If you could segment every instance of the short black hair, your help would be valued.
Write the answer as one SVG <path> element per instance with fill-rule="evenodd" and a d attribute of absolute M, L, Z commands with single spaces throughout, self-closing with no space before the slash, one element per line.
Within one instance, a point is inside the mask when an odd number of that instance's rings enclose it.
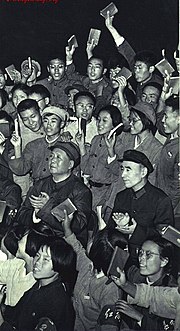
<path fill-rule="evenodd" d="M 159 92 L 159 96 L 161 94 L 162 90 L 162 85 L 158 84 L 160 83 L 154 82 L 150 82 L 146 84 L 145 84 L 143 88 L 143 91 L 145 87 L 152 87 L 156 88 Z"/>
<path fill-rule="evenodd" d="M 157 59 L 155 54 L 151 51 L 147 50 L 142 50 L 144 51 L 141 51 L 137 53 L 136 54 L 134 58 L 135 63 L 137 61 L 139 61 L 145 63 L 148 67 L 148 68 L 155 65 L 157 63 Z"/>
<path fill-rule="evenodd" d="M 113 128 L 114 126 L 115 128 L 118 124 L 123 123 L 122 118 L 122 116 L 120 111 L 116 106 L 110 105 L 108 105 L 102 108 L 98 111 L 97 117 L 98 119 L 98 115 L 99 117 L 100 112 L 105 111 L 109 113 L 112 119 Z M 116 132 L 117 135 L 121 133 L 123 129 L 123 126 L 121 126 Z"/>
<path fill-rule="evenodd" d="M 33 94 L 34 93 L 38 94 L 43 98 L 44 98 L 48 97 L 50 100 L 50 93 L 48 89 L 44 86 L 40 84 L 34 84 L 36 85 L 32 85 L 29 89 L 29 96 Z"/>
<path fill-rule="evenodd" d="M 18 114 L 21 115 L 21 112 L 25 111 L 25 110 L 33 108 L 35 110 L 39 113 L 39 107 L 37 101 L 36 101 L 32 99 L 27 99 L 23 100 L 18 104 L 17 109 Z"/>
<path fill-rule="evenodd" d="M 0 97 L 2 101 L 2 108 L 5 106 L 8 100 L 8 94 L 7 93 L 4 89 L 0 89 Z"/>
<path fill-rule="evenodd" d="M 61 53 L 51 53 L 48 58 L 48 61 L 47 66 L 49 66 L 51 61 L 55 60 L 56 59 L 61 60 L 59 61 L 63 61 L 63 62 L 66 66 L 66 61 L 65 54 Z"/>
<path fill-rule="evenodd" d="M 119 67 L 121 68 L 125 67 L 129 69 L 129 65 L 127 61 L 123 55 L 119 53 L 118 54 L 114 56 L 109 58 L 107 65 L 108 70 L 113 69 L 117 68 L 115 67 Z"/>
<path fill-rule="evenodd" d="M 117 229 L 107 228 L 104 229 L 99 231 L 98 231 L 93 240 L 93 243 L 90 249 L 89 256 L 89 257 L 93 263 L 94 268 L 99 272 L 102 270 L 103 271 L 105 275 L 107 275 L 107 271 L 116 245 L 117 246 L 124 250 L 127 246 L 127 241 L 124 236 L 124 235 L 120 233 Z"/>
<path fill-rule="evenodd" d="M 97 59 L 101 61 L 102 63 L 103 69 L 106 68 L 107 68 L 107 59 L 106 61 L 105 57 L 102 57 L 104 56 L 97 54 L 95 54 L 89 58 L 88 61 L 88 65 L 89 63 L 92 59 Z"/>
<path fill-rule="evenodd" d="M 175 110 L 178 114 L 179 112 L 179 95 L 172 95 L 165 101 L 165 105 L 171 107 L 172 107 L 173 113 Z"/>
<path fill-rule="evenodd" d="M 74 95 L 74 103 L 76 102 L 78 98 L 82 96 L 85 97 L 89 97 L 92 101 L 95 106 L 96 102 L 96 99 L 92 93 L 88 91 L 81 91 L 79 92 Z"/>
<path fill-rule="evenodd" d="M 27 94 L 27 96 L 29 92 L 29 88 L 26 84 L 20 83 L 16 83 L 18 84 L 15 84 L 11 90 L 11 92 L 10 92 L 12 95 L 13 97 L 13 95 L 16 90 L 20 90 Z"/>

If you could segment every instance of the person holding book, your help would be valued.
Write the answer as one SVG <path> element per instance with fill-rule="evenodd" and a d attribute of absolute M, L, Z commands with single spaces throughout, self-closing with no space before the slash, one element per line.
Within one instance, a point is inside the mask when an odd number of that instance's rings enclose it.
<path fill-rule="evenodd" d="M 93 330 L 110 331 L 115 331 L 119 330 L 120 323 L 118 319 L 111 318 L 111 314 L 108 314 L 115 305 L 117 298 L 122 298 L 122 292 L 115 288 L 113 282 L 108 280 L 107 271 L 116 245 L 123 250 L 127 248 L 127 241 L 117 230 L 111 229 L 106 229 L 97 232 L 93 239 L 92 245 L 89 251 L 87 253 L 72 231 L 71 221 L 72 223 L 71 217 L 68 216 L 65 210 L 64 212 L 65 216 L 62 224 L 64 229 L 65 237 L 66 242 L 72 246 L 77 255 L 77 261 L 76 266 L 78 273 L 78 275 L 74 290 L 73 300 L 74 308 L 76 313 L 75 326 L 74 331 L 86 331 Z M 103 317 L 105 313 L 106 318 Z"/>
<path fill-rule="evenodd" d="M 174 260 L 175 257 L 174 252 L 173 245 L 164 239 L 159 237 L 156 241 L 154 238 L 150 238 L 145 241 L 137 252 L 138 258 L 139 266 L 137 267 L 133 265 L 127 271 L 127 277 L 128 281 L 136 284 L 145 283 L 151 286 L 160 286 L 164 287 L 166 286 L 173 287 L 177 287 L 177 281 L 172 275 Z M 161 318 L 149 312 L 149 309 L 145 308 L 141 308 L 136 305 L 129 305 L 129 303 L 123 300 L 119 300 L 116 305 L 117 311 L 126 315 L 130 317 L 131 329 L 139 330 L 162 330 L 164 329 L 173 330 L 174 324 L 174 320 L 165 318 Z"/>
<path fill-rule="evenodd" d="M 116 155 L 121 156 L 122 154 L 122 142 L 121 133 L 123 129 L 123 124 L 121 114 L 118 108 L 114 106 L 110 105 L 105 107 L 100 110 L 97 119 L 97 126 L 98 134 L 93 139 L 89 150 L 86 148 L 84 135 L 83 132 L 76 135 L 76 140 L 79 146 L 81 155 L 81 161 L 80 165 L 81 169 L 85 175 L 89 177 L 89 185 L 91 189 L 93 198 L 93 209 L 95 212 L 98 205 L 104 205 L 106 201 L 109 197 L 109 193 L 111 190 L 111 186 L 114 181 L 118 180 L 119 174 L 114 168 L 114 163 L 116 160 Z M 110 135 L 111 130 L 115 129 L 118 125 L 117 130 Z"/>
<path fill-rule="evenodd" d="M 77 177 L 73 173 L 73 169 L 79 165 L 80 157 L 79 149 L 77 145 L 71 142 L 67 142 L 55 141 L 57 142 L 49 147 L 49 155 L 48 168 L 51 175 L 47 177 L 35 182 L 34 186 L 29 191 L 25 201 L 18 212 L 16 221 L 21 224 L 25 224 L 31 226 L 35 223 L 42 221 L 47 224 L 57 232 L 61 237 L 64 235 L 62 225 L 62 218 L 54 216 L 53 209 L 58 206 L 61 212 L 61 204 L 68 198 L 75 207 L 73 214 L 72 228 L 78 238 L 85 247 L 87 243 L 88 227 L 88 223 L 91 217 L 92 207 L 92 201 L 91 192 L 87 186 Z"/>
<path fill-rule="evenodd" d="M 148 182 L 148 175 L 153 172 L 153 166 L 145 154 L 136 150 L 128 150 L 124 152 L 121 165 L 121 174 L 126 188 L 117 194 L 116 197 L 112 214 L 109 220 L 109 226 L 114 226 L 128 238 L 129 250 L 134 264 L 137 264 L 137 256 L 136 251 L 146 239 L 148 236 L 154 236 L 154 238 L 159 235 L 158 229 L 160 225 L 173 225 L 174 219 L 172 204 L 170 198 L 161 190 Z"/>
<path fill-rule="evenodd" d="M 124 56 L 128 63 L 130 68 L 133 72 L 137 87 L 135 88 L 136 92 L 136 101 L 140 100 L 142 93 L 144 87 L 146 83 L 155 82 L 163 86 L 163 81 L 161 77 L 157 75 L 154 71 L 155 69 L 155 65 L 157 61 L 156 57 L 154 53 L 148 50 L 143 50 L 137 53 L 136 54 L 134 50 L 125 39 L 115 28 L 113 25 L 114 16 L 110 16 L 108 12 L 106 17 L 105 22 L 107 28 L 111 34 L 115 42 L 119 52 Z"/>

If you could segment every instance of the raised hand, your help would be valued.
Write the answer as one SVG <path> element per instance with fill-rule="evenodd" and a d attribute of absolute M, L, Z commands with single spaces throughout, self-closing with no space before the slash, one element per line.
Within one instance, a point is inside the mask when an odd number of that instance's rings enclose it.
<path fill-rule="evenodd" d="M 109 31 L 110 30 L 113 28 L 113 23 L 112 25 L 114 17 L 115 16 L 110 16 L 109 10 L 107 13 L 107 18 L 105 20 L 105 24 Z"/>
<path fill-rule="evenodd" d="M 73 44 L 70 50 L 69 46 L 67 46 L 65 47 L 66 55 L 66 62 L 71 62 L 73 59 L 73 55 L 75 51 L 75 47 Z"/>

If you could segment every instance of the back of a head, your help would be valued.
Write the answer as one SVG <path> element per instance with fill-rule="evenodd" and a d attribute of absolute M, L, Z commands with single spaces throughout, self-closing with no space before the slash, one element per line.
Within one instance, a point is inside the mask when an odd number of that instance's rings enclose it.
<path fill-rule="evenodd" d="M 63 282 L 72 283 L 73 277 L 75 275 L 76 271 L 76 254 L 71 246 L 62 238 L 56 237 L 52 237 L 47 245 L 50 249 L 53 267 L 54 271 L 58 272 L 60 277 Z"/>
<path fill-rule="evenodd" d="M 105 275 L 107 275 L 107 271 L 115 248 L 115 246 L 121 247 L 119 248 L 124 249 L 127 247 L 127 241 L 124 237 L 118 230 L 114 229 L 108 229 L 106 228 L 96 233 L 89 253 L 89 257 L 93 263 L 94 268 L 99 272 L 102 270 L 103 271 Z"/>
<path fill-rule="evenodd" d="M 34 84 L 36 85 L 32 85 L 29 89 L 29 98 L 31 98 L 30 96 L 35 93 L 36 94 L 40 95 L 42 99 L 43 98 L 49 98 L 50 100 L 50 93 L 48 89 L 44 86 L 40 84 Z"/>
<path fill-rule="evenodd" d="M 29 92 L 29 88 L 26 84 L 22 83 L 18 83 L 16 84 L 15 84 L 11 90 L 11 95 L 13 95 L 15 91 L 20 90 L 27 94 L 27 96 Z"/>

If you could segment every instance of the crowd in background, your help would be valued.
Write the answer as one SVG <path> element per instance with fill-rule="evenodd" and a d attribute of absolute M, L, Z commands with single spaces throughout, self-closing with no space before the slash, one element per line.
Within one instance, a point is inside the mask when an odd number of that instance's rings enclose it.
<path fill-rule="evenodd" d="M 178 273 L 180 269 L 180 254 L 178 246 L 161 237 L 164 229 L 169 226 L 180 232 L 179 147 L 179 92 L 171 85 L 172 79 L 179 76 L 179 48 L 173 53 L 176 65 L 173 74 L 166 69 L 162 75 L 156 68 L 157 61 L 156 54 L 148 50 L 143 50 L 137 53 L 114 26 L 112 17 L 108 12 L 104 25 L 110 32 L 118 50 L 118 56 L 107 59 L 96 52 L 96 44 L 93 39 L 86 45 L 87 61 L 87 76 L 77 72 L 73 57 L 76 47 L 66 46 L 66 58 L 55 53 L 47 64 L 47 77 L 41 80 L 41 64 L 36 60 L 29 58 L 21 63 L 21 70 L 12 70 L 13 84 L 7 86 L 7 72 L 0 68 L 0 200 L 5 202 L 5 209 L 0 226 L 1 240 L 0 280 L 2 286 L 1 293 L 0 330 L 42 330 L 43 326 L 52 331 L 74 331 L 158 330 L 180 330 L 180 290 L 178 286 Z M 129 255 L 126 263 L 116 276 L 109 277 L 108 268 L 116 246 Z"/>

